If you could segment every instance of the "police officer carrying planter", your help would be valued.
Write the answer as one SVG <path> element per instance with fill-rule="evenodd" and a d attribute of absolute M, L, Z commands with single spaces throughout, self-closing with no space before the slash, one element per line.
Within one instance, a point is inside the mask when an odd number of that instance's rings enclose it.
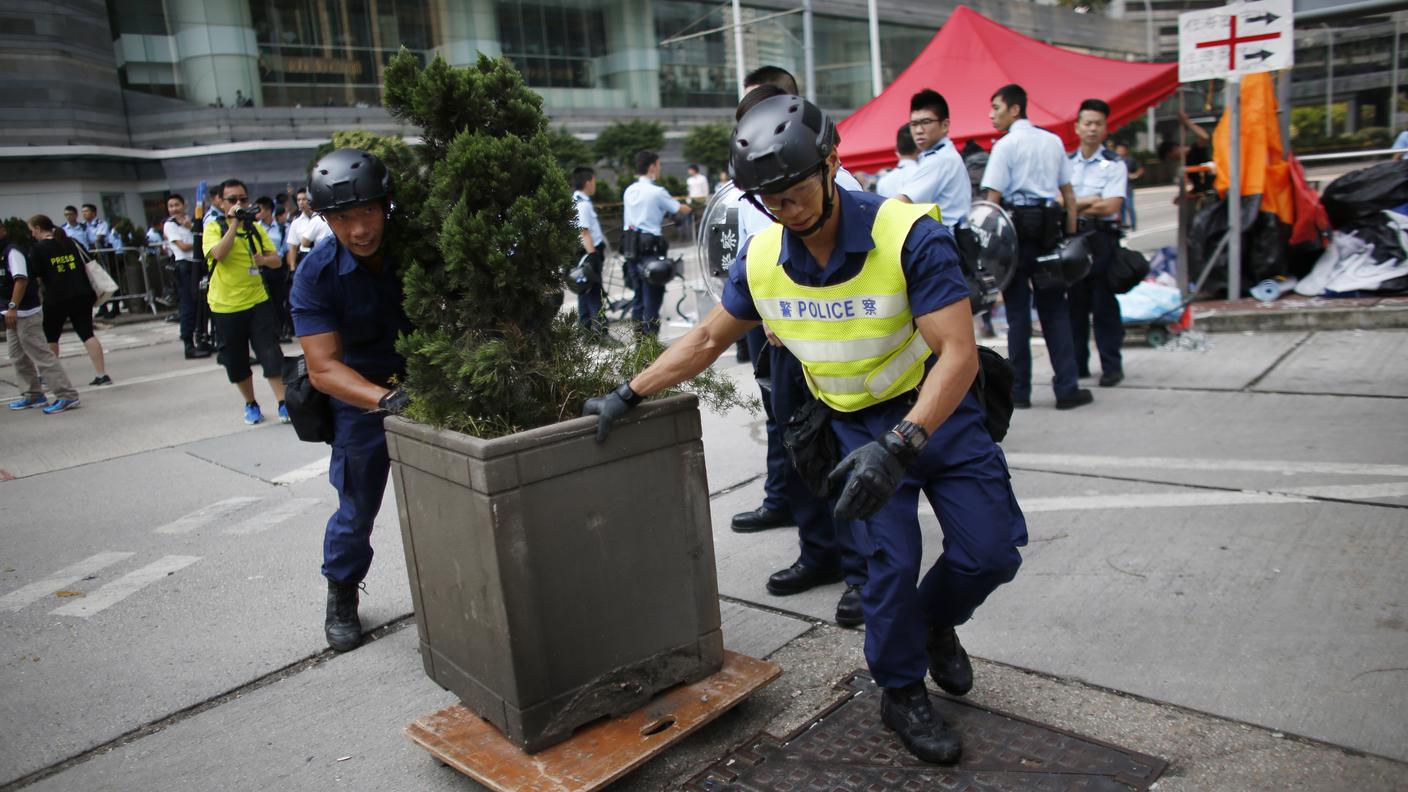
<path fill-rule="evenodd" d="M 625 190 L 623 196 L 623 219 L 625 235 L 629 241 L 623 240 L 622 247 L 627 259 L 626 265 L 635 289 L 632 307 L 632 317 L 638 333 L 659 336 L 659 315 L 669 274 L 660 275 L 664 271 L 647 266 L 652 259 L 662 259 L 668 251 L 668 244 L 661 233 L 665 214 L 687 215 L 691 211 L 688 205 L 679 203 L 662 187 L 655 183 L 660 174 L 659 155 L 652 151 L 642 150 L 636 153 L 633 163 L 639 179 Z"/>
<path fill-rule="evenodd" d="M 1080 146 L 1070 157 L 1073 169 L 1072 182 L 1077 208 L 1079 229 L 1092 231 L 1093 264 L 1089 275 L 1072 285 L 1068 293 L 1070 317 L 1078 376 L 1089 377 L 1089 339 L 1093 316 L 1094 337 L 1101 364 L 1100 387 L 1112 387 L 1124 380 L 1121 349 L 1125 335 L 1118 303 L 1107 277 L 1111 260 L 1119 248 L 1121 214 L 1127 191 L 1127 166 L 1121 157 L 1103 146 L 1107 134 L 1108 104 L 1100 99 L 1086 99 L 1080 106 L 1076 123 Z"/>
<path fill-rule="evenodd" d="M 1014 578 L 1027 537 L 1025 523 L 1010 486 L 1005 458 L 986 430 L 980 405 L 969 390 L 979 366 L 966 287 L 951 232 L 936 220 L 933 205 L 914 205 L 838 188 L 834 125 L 818 107 L 795 96 L 769 98 L 746 113 L 734 130 L 730 160 L 735 182 L 781 222 L 754 236 L 730 270 L 721 305 L 634 379 L 588 402 L 583 412 L 599 415 L 599 439 L 640 400 L 700 372 L 762 319 L 804 365 L 810 390 L 826 405 L 842 459 L 826 478 L 839 493 L 836 517 L 852 521 L 869 571 L 861 596 L 866 626 L 865 653 L 873 678 L 884 690 L 880 717 L 914 755 L 925 761 L 950 764 L 960 758 L 961 740 L 932 710 L 924 683 L 926 670 L 947 693 L 963 695 L 972 687 L 972 667 L 954 632 L 998 586 Z M 944 553 L 920 581 L 922 543 L 916 508 L 921 491 L 929 500 L 945 533 Z"/>
<path fill-rule="evenodd" d="M 334 237 L 320 241 L 296 268 L 290 308 L 313 387 L 330 397 L 333 429 L 329 479 L 338 492 L 339 507 L 326 524 L 322 573 L 329 580 L 325 629 L 330 648 L 346 652 L 362 644 L 362 631 L 357 612 L 359 585 L 369 569 L 373 554 L 370 539 L 374 519 L 380 507 L 389 472 L 389 458 L 382 422 L 385 414 L 403 412 L 409 399 L 391 381 L 405 375 L 405 360 L 393 350 L 397 335 L 412 331 L 402 306 L 403 288 L 396 260 L 383 246 L 387 220 L 392 208 L 392 184 L 385 165 L 375 157 L 357 149 L 340 149 L 325 156 L 314 166 L 309 178 L 310 204 L 327 220 Z"/>
<path fill-rule="evenodd" d="M 1009 205 L 1018 232 L 1019 248 L 1018 270 L 1003 293 L 1008 323 L 1008 355 L 1014 370 L 1013 399 L 1016 408 L 1031 407 L 1031 311 L 1033 300 L 1040 319 L 1044 341 L 1055 374 L 1054 385 L 1057 409 L 1070 409 L 1093 402 L 1090 391 L 1079 388 L 1066 296 L 1066 284 L 1044 272 L 1037 259 L 1058 246 L 1063 228 L 1068 235 L 1076 232 L 1076 203 L 1071 186 L 1071 166 L 1059 137 L 1036 127 L 1027 118 L 1027 94 L 1019 85 L 1008 84 L 992 95 L 990 117 L 994 128 L 1007 133 L 994 144 L 981 182 L 988 201 Z M 1063 198 L 1063 205 L 1055 203 L 1058 195 Z"/>

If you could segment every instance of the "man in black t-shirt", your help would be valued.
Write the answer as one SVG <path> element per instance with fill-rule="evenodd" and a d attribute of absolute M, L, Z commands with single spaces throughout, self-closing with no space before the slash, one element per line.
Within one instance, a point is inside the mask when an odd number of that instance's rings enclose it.
<path fill-rule="evenodd" d="M 4 314 L 9 357 L 24 389 L 19 396 L 8 404 L 10 410 L 18 411 L 40 406 L 46 414 L 61 412 L 79 405 L 79 396 L 45 338 L 39 288 L 29 277 L 28 262 L 24 253 L 10 243 L 4 226 L 0 224 L 0 289 L 8 302 Z M 55 392 L 56 400 L 52 405 L 48 403 L 44 393 L 45 383 Z"/>

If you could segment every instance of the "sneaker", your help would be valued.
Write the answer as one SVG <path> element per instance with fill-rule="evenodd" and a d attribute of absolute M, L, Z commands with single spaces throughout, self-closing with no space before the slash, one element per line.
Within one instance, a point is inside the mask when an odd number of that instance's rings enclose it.
<path fill-rule="evenodd" d="M 261 423 L 263 419 L 262 411 L 257 403 L 246 404 L 244 411 L 244 420 L 247 425 L 255 425 Z"/>
<path fill-rule="evenodd" d="M 58 399 L 41 409 L 44 414 L 53 414 L 63 412 L 76 407 L 80 406 L 80 400 L 76 398 L 72 399 Z"/>
<path fill-rule="evenodd" d="M 26 395 L 9 402 L 9 409 L 17 411 L 35 407 L 42 407 L 48 404 L 47 398 L 42 394 Z"/>
<path fill-rule="evenodd" d="M 291 423 L 291 419 L 287 411 L 286 405 L 280 404 L 277 411 L 280 424 L 286 424 Z"/>
<path fill-rule="evenodd" d="M 98 386 L 109 385 L 114 383 L 109 375 L 103 374 L 98 376 L 89 382 L 89 386 Z"/>

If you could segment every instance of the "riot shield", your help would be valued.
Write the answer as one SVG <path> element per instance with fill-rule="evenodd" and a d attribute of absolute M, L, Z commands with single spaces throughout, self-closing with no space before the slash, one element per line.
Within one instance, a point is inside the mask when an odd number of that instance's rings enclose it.
<path fill-rule="evenodd" d="M 729 182 L 717 190 L 711 197 L 699 219 L 696 246 L 703 286 L 717 302 L 721 297 L 723 284 L 729 268 L 736 258 L 741 240 L 738 219 L 738 207 L 744 193 Z"/>
<path fill-rule="evenodd" d="M 992 276 L 999 290 L 1006 289 L 1014 277 L 1018 264 L 1018 240 L 1015 226 L 1007 212 L 1000 206 L 988 201 L 974 201 L 967 216 L 968 227 L 978 240 L 978 266 Z"/>

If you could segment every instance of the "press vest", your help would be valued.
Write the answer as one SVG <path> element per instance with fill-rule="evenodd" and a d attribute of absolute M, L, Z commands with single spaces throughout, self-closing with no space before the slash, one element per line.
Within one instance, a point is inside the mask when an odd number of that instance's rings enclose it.
<path fill-rule="evenodd" d="M 923 379 L 926 362 L 933 352 L 913 322 L 901 260 L 904 243 L 915 223 L 925 216 L 940 219 L 934 204 L 913 204 L 887 199 L 878 210 L 871 233 L 874 244 L 857 275 L 842 283 L 822 286 L 798 285 L 779 263 L 784 228 L 777 223 L 756 234 L 750 242 L 746 272 L 749 289 L 760 316 L 802 364 L 808 387 L 815 396 L 837 411 L 852 412 L 884 402 L 917 387 Z"/>

